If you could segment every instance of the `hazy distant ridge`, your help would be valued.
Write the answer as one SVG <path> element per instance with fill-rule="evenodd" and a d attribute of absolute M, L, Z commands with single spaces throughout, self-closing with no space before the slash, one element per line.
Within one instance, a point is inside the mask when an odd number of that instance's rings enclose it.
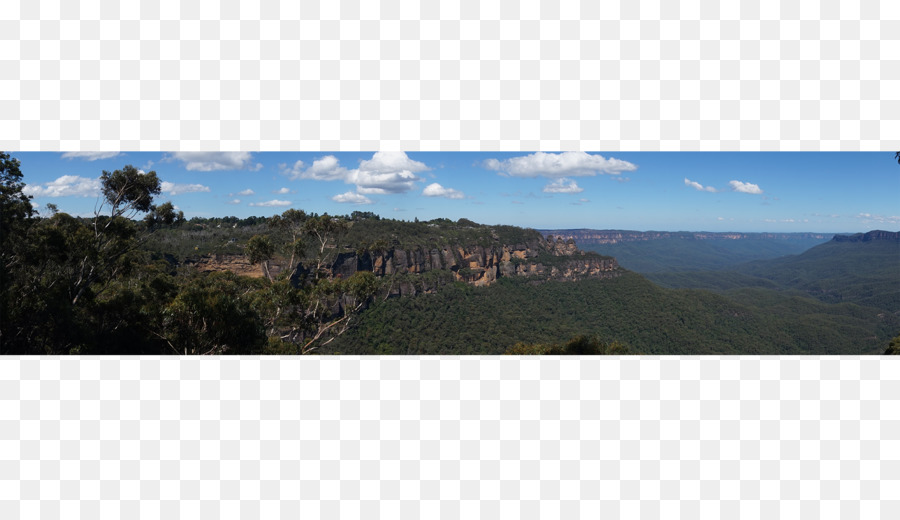
<path fill-rule="evenodd" d="M 832 240 L 836 242 L 865 242 L 886 240 L 887 241 L 900 241 L 900 232 L 894 232 L 879 230 L 875 230 L 865 233 L 859 233 L 852 235 L 836 235 Z"/>
<path fill-rule="evenodd" d="M 576 229 L 558 229 L 556 230 L 538 230 L 546 236 L 550 235 L 567 239 L 574 239 L 578 245 L 601 244 L 614 244 L 626 242 L 636 242 L 666 239 L 701 240 L 826 240 L 832 237 L 834 233 L 771 233 L 715 232 L 683 232 L 647 231 Z"/>

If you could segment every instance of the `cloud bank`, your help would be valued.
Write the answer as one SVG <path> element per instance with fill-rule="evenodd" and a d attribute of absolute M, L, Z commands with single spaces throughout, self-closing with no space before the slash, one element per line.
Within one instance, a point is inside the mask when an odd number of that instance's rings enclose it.
<path fill-rule="evenodd" d="M 586 176 L 594 176 L 600 174 L 618 175 L 623 172 L 636 170 L 637 166 L 629 162 L 613 158 L 607 159 L 600 155 L 594 155 L 583 152 L 573 152 L 551 153 L 537 152 L 533 154 L 501 160 L 491 159 L 484 161 L 483 166 L 487 169 L 496 171 L 505 176 L 533 178 L 537 177 L 556 178 Z"/>
<path fill-rule="evenodd" d="M 283 207 L 292 205 L 291 201 L 280 200 L 274 199 L 276 200 L 265 201 L 265 202 L 251 203 L 247 204 L 250 206 L 257 207 Z"/>
<path fill-rule="evenodd" d="M 99 178 L 89 178 L 71 175 L 64 175 L 53 181 L 48 182 L 41 185 L 27 185 L 23 188 L 23 192 L 27 195 L 31 195 L 35 197 L 65 197 L 69 196 L 92 197 L 99 195 L 101 188 L 101 183 Z"/>
<path fill-rule="evenodd" d="M 867 213 L 859 213 L 855 218 L 870 222 L 887 223 L 895 225 L 900 223 L 900 216 L 889 216 L 879 215 Z"/>
<path fill-rule="evenodd" d="M 62 154 L 62 158 L 71 160 L 74 159 L 79 159 L 89 161 L 93 161 L 107 159 L 121 155 L 121 152 L 66 152 Z"/>
<path fill-rule="evenodd" d="M 335 156 L 330 155 L 317 159 L 307 168 L 302 161 L 298 161 L 289 169 L 284 172 L 294 180 L 342 181 L 356 186 L 356 192 L 363 195 L 378 194 L 393 194 L 409 192 L 415 188 L 415 183 L 422 179 L 415 174 L 431 169 L 423 163 L 411 159 L 403 152 L 376 152 L 371 159 L 361 161 L 357 169 L 348 169 L 342 166 Z"/>
<path fill-rule="evenodd" d="M 257 171 L 262 168 L 262 163 L 253 164 L 251 152 L 175 152 L 171 154 L 171 158 L 183 162 L 187 170 L 192 171 L 248 170 Z"/>
<path fill-rule="evenodd" d="M 372 204 L 373 201 L 361 194 L 349 191 L 342 194 L 337 195 L 331 198 L 336 202 L 340 203 L 361 204 Z"/>
<path fill-rule="evenodd" d="M 177 184 L 165 181 L 160 184 L 161 191 L 173 196 L 185 193 L 204 192 L 210 192 L 210 187 L 199 184 Z"/>

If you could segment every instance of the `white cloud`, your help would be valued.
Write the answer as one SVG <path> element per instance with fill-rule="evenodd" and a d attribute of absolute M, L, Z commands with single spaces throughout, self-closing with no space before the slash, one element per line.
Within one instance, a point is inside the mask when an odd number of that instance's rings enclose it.
<path fill-rule="evenodd" d="M 252 154 L 249 152 L 174 152 L 171 158 L 184 162 L 186 170 L 193 171 L 241 170 L 248 170 L 257 171 L 262 168 L 262 164 L 258 163 L 254 164 L 252 160 Z"/>
<path fill-rule="evenodd" d="M 337 195 L 331 198 L 336 202 L 340 203 L 363 204 L 372 204 L 374 201 L 360 194 L 349 191 L 342 194 Z"/>
<path fill-rule="evenodd" d="M 227 202 L 226 203 L 230 205 L 237 205 L 241 203 L 241 200 L 239 199 L 234 199 Z"/>
<path fill-rule="evenodd" d="M 590 201 L 590 200 L 585 198 L 581 198 L 580 200 L 579 198 L 579 202 L 585 203 L 589 203 Z"/>
<path fill-rule="evenodd" d="M 93 197 L 99 195 L 101 188 L 101 183 L 99 178 L 94 179 L 71 175 L 64 175 L 51 182 L 43 183 L 43 185 L 26 185 L 23 189 L 23 193 L 37 197 L 61 197 L 70 196 Z"/>
<path fill-rule="evenodd" d="M 162 191 L 173 196 L 185 193 L 202 192 L 210 192 L 210 187 L 199 184 L 177 184 L 165 181 L 163 181 L 160 186 Z"/>
<path fill-rule="evenodd" d="M 425 188 L 422 193 L 424 196 L 433 197 L 445 197 L 451 199 L 462 199 L 465 197 L 464 193 L 454 189 L 444 187 L 438 183 L 432 183 Z"/>
<path fill-rule="evenodd" d="M 699 183 L 692 181 L 685 177 L 684 182 L 686 186 L 690 186 L 699 191 L 705 191 L 714 193 L 718 191 L 717 189 L 711 186 L 704 186 Z"/>
<path fill-rule="evenodd" d="M 282 187 L 281 189 L 273 191 L 273 193 L 278 194 L 289 194 L 290 192 L 290 190 L 286 187 Z"/>
<path fill-rule="evenodd" d="M 355 184 L 357 194 L 380 194 L 403 193 L 413 190 L 416 182 L 422 180 L 415 173 L 431 169 L 423 163 L 411 159 L 403 152 L 376 152 L 371 159 L 361 161 L 358 169 L 350 170 L 340 165 L 339 160 L 334 156 L 330 155 L 315 160 L 312 165 L 305 169 L 302 161 L 297 161 L 290 169 L 284 168 L 284 172 L 294 180 L 301 179 L 325 181 L 343 181 L 348 184 Z"/>
<path fill-rule="evenodd" d="M 256 194 L 253 190 L 248 188 L 237 193 L 237 195 L 246 196 L 250 196 Z"/>
<path fill-rule="evenodd" d="M 303 179 L 327 181 L 342 180 L 346 180 L 350 171 L 341 166 L 338 159 L 333 154 L 314 160 L 310 167 L 304 170 L 302 168 L 304 165 L 302 161 L 297 161 L 292 168 L 290 172 L 292 179 Z"/>
<path fill-rule="evenodd" d="M 121 152 L 67 152 L 62 154 L 62 159 L 80 159 L 88 161 L 93 161 L 107 159 L 121 155 Z"/>
<path fill-rule="evenodd" d="M 573 194 L 583 192 L 583 188 L 579 187 L 574 180 L 563 177 L 550 182 L 543 188 L 543 192 L 548 193 L 552 193 Z"/>
<path fill-rule="evenodd" d="M 762 194 L 763 190 L 760 189 L 758 185 L 754 184 L 741 182 L 742 181 L 733 180 L 729 183 L 733 190 L 734 191 L 743 193 L 754 194 Z"/>
<path fill-rule="evenodd" d="M 293 205 L 291 201 L 277 200 L 278 199 L 268 201 L 255 203 L 249 203 L 249 206 L 260 207 L 281 207 Z"/>
<path fill-rule="evenodd" d="M 430 170 L 425 164 L 411 159 L 403 152 L 376 152 L 372 159 L 360 162 L 360 168 L 349 173 L 348 180 L 356 185 L 358 193 L 367 194 L 405 193 L 414 189 L 414 182 L 421 180 L 414 173 Z"/>
<path fill-rule="evenodd" d="M 289 176 L 291 179 L 295 179 L 299 178 L 303 171 L 304 164 L 302 160 L 297 160 L 290 169 L 285 162 L 278 165 L 279 169 L 281 170 L 282 174 Z"/>
<path fill-rule="evenodd" d="M 410 191 L 415 188 L 415 182 L 421 179 L 408 170 L 396 172 L 371 172 L 356 170 L 352 182 L 356 185 L 358 193 L 371 194 L 391 194 L 404 193 Z"/>
<path fill-rule="evenodd" d="M 365 160 L 360 163 L 360 170 L 375 173 L 385 173 L 401 171 L 406 171 L 417 172 L 431 170 L 423 163 L 410 159 L 405 152 L 375 152 L 371 160 Z"/>
<path fill-rule="evenodd" d="M 613 158 L 606 159 L 600 155 L 594 155 L 583 152 L 565 152 L 557 154 L 551 153 L 537 152 L 530 155 L 514 157 L 500 161 L 496 159 L 489 159 L 484 162 L 484 167 L 508 176 L 533 178 L 541 176 L 551 178 L 586 176 L 594 176 L 598 174 L 606 174 L 617 175 L 624 171 L 636 171 L 637 166 L 629 162 Z"/>

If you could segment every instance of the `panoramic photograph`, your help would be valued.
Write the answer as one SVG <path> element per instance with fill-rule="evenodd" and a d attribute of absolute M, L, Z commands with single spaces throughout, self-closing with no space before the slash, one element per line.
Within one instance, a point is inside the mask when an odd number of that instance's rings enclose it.
<path fill-rule="evenodd" d="M 409 152 L 2 152 L 0 165 L 0 355 L 813 355 L 900 354 L 900 152 Z"/>

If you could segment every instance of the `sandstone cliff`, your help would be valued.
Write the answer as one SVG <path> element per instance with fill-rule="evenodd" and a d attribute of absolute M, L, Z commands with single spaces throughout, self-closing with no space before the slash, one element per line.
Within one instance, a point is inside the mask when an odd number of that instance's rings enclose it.
<path fill-rule="evenodd" d="M 577 280 L 590 277 L 617 277 L 621 271 L 615 259 L 579 250 L 573 240 L 546 238 L 536 234 L 533 239 L 519 244 L 474 245 L 470 246 L 448 245 L 432 248 L 394 248 L 382 251 L 348 251 L 338 254 L 327 275 L 346 278 L 359 271 L 369 271 L 380 277 L 391 277 L 397 281 L 390 289 L 390 295 L 402 296 L 434 291 L 439 286 L 448 282 L 457 281 L 476 286 L 489 286 L 504 277 L 529 277 L 535 281 L 554 280 Z M 308 268 L 301 263 L 293 273 L 292 282 L 299 285 L 310 274 Z"/>
<path fill-rule="evenodd" d="M 201 256 L 195 259 L 189 259 L 184 262 L 185 265 L 191 265 L 202 272 L 220 272 L 229 271 L 241 276 L 245 276 L 253 278 L 260 278 L 264 276 L 264 272 L 259 264 L 251 264 L 247 256 L 243 255 L 227 254 L 213 254 Z M 273 262 L 269 267 L 270 272 L 273 277 L 277 276 L 281 271 L 281 267 Z"/>

